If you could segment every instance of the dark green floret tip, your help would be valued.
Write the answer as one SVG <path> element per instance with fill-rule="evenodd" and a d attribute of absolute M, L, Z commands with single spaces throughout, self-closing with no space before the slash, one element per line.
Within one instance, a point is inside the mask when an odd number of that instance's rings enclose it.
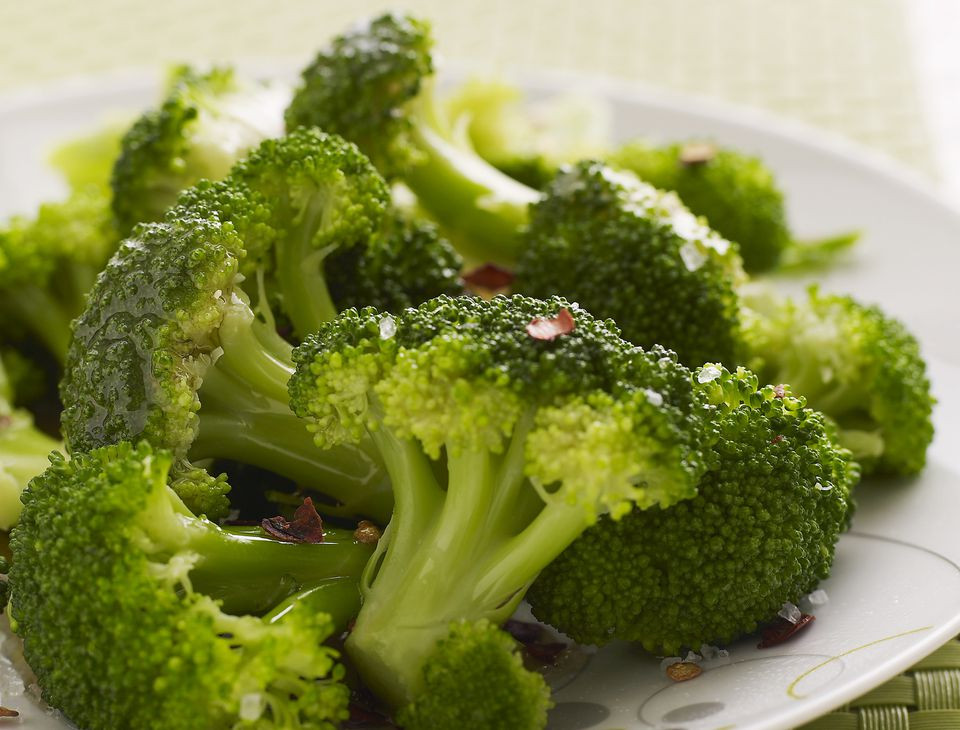
<path fill-rule="evenodd" d="M 646 348 L 660 342 L 677 352 L 682 362 L 695 366 L 712 359 L 731 363 L 737 360 L 739 328 L 738 300 L 735 288 L 742 276 L 737 249 L 684 207 L 674 194 L 661 192 L 628 173 L 616 171 L 601 163 L 587 161 L 562 169 L 546 189 L 543 198 L 533 205 L 516 271 L 515 290 L 539 298 L 559 292 L 593 312 L 616 320 L 626 339 Z"/>
<path fill-rule="evenodd" d="M 339 134 L 357 143 L 386 176 L 393 177 L 419 158 L 419 153 L 410 137 L 411 125 L 404 107 L 418 96 L 424 79 L 432 74 L 431 41 L 428 23 L 405 15 L 385 14 L 334 39 L 330 47 L 320 52 L 312 63 L 303 70 L 301 85 L 286 112 L 287 128 L 318 126 L 327 131 Z"/>

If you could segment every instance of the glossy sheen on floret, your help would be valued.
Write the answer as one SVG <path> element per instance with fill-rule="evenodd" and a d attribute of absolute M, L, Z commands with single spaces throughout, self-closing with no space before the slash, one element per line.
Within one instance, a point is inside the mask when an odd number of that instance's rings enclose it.
<path fill-rule="evenodd" d="M 782 194 L 771 171 L 760 159 L 729 149 L 715 149 L 713 156 L 703 162 L 685 164 L 682 159 L 686 144 L 675 144 L 659 147 L 637 141 L 629 144 L 610 155 L 609 162 L 614 166 L 630 170 L 643 180 L 660 189 L 675 191 L 684 203 L 694 214 L 705 217 L 713 229 L 729 240 L 738 244 L 744 267 L 749 272 L 764 271 L 775 267 L 792 239 L 787 223 Z"/>
<path fill-rule="evenodd" d="M 244 246 L 232 229 L 210 220 L 186 219 L 175 222 L 140 225 L 110 262 L 91 293 L 90 304 L 74 325 L 74 339 L 68 355 L 61 393 L 65 408 L 62 418 L 64 432 L 71 451 L 82 451 L 143 436 L 155 445 L 170 448 L 181 458 L 194 437 L 197 425 L 197 388 L 217 344 L 216 333 L 236 278 Z"/>
<path fill-rule="evenodd" d="M 400 713 L 398 720 L 406 730 L 535 730 L 546 727 L 547 711 L 552 705 L 549 688 L 541 675 L 524 668 L 515 639 L 487 621 L 483 620 L 473 623 L 462 622 L 452 625 L 450 634 L 441 640 L 423 666 L 424 687 L 415 701 Z"/>
<path fill-rule="evenodd" d="M 616 172 L 600 163 L 584 162 L 562 170 L 548 187 L 544 198 L 531 208 L 531 218 L 516 271 L 515 290 L 528 295 L 542 297 L 558 293 L 600 316 L 615 319 L 626 339 L 644 348 L 657 344 L 676 350 L 682 362 L 693 367 L 709 361 L 735 362 L 739 328 L 737 299 L 734 288 L 742 275 L 737 249 L 685 209 L 674 194 L 659 191 L 627 173 Z"/>
<path fill-rule="evenodd" d="M 408 137 L 410 125 L 403 106 L 418 96 L 423 79 L 432 73 L 430 28 L 423 22 L 404 15 L 385 14 L 335 39 L 328 49 L 322 50 L 302 74 L 302 83 L 286 112 L 287 127 L 316 126 L 326 131 L 342 135 L 358 144 L 383 174 L 391 178 L 417 159 L 417 152 Z"/>
<path fill-rule="evenodd" d="M 174 203 L 180 191 L 203 178 L 216 179 L 223 177 L 245 152 L 265 138 L 279 136 L 283 130 L 282 115 L 288 93 L 270 86 L 241 81 L 230 68 L 217 68 L 205 73 L 184 66 L 172 71 L 169 93 L 161 106 L 144 114 L 124 136 L 121 153 L 114 167 L 111 183 L 113 191 L 113 209 L 122 231 L 129 231 L 136 223 L 159 220 L 167 208 Z"/>
<path fill-rule="evenodd" d="M 641 642 L 649 650 L 671 653 L 686 648 L 699 649 L 702 643 L 725 643 L 756 629 L 759 623 L 773 619 L 785 601 L 795 602 L 829 574 L 837 538 L 848 522 L 849 492 L 860 474 L 848 451 L 836 445 L 821 414 L 804 407 L 803 400 L 769 386 L 757 390 L 757 377 L 743 369 L 732 375 L 719 366 L 706 366 L 696 375 L 701 396 L 714 410 L 713 420 L 717 433 L 710 465 L 698 485 L 698 496 L 665 509 L 634 510 L 617 523 L 605 518 L 585 533 L 542 573 L 526 595 L 537 617 L 583 643 L 602 644 L 618 639 Z"/>
<path fill-rule="evenodd" d="M 766 296 L 746 298 L 746 332 L 752 367 L 769 382 L 790 382 L 795 392 L 804 396 L 811 407 L 821 410 L 838 424 L 841 442 L 849 447 L 868 473 L 914 474 L 922 470 L 933 434 L 931 415 L 934 402 L 918 342 L 902 323 L 875 306 L 864 305 L 847 296 L 828 295 L 811 288 L 806 299 L 789 300 Z"/>
<path fill-rule="evenodd" d="M 383 311 L 398 312 L 440 295 L 456 296 L 464 292 L 459 276 L 462 260 L 450 243 L 440 234 L 436 226 L 424 220 L 414 220 L 399 212 L 390 213 L 382 230 L 365 249 L 353 248 L 335 252 L 324 263 L 332 299 L 340 310 L 371 306 Z"/>
<path fill-rule="evenodd" d="M 178 549 L 190 528 L 182 517 L 185 508 L 165 485 L 171 457 L 145 446 L 122 445 L 75 456 L 69 463 L 60 458 L 24 494 L 24 515 L 10 542 L 14 556 L 12 614 L 24 643 L 24 655 L 39 679 L 45 699 L 79 726 L 91 730 L 134 728 L 163 730 L 226 729 L 238 727 L 332 730 L 346 715 L 347 694 L 335 653 L 321 644 L 333 630 L 328 615 L 301 613 L 290 623 L 268 624 L 254 617 L 224 615 L 213 600 L 191 591 L 188 573 L 195 557 Z"/>

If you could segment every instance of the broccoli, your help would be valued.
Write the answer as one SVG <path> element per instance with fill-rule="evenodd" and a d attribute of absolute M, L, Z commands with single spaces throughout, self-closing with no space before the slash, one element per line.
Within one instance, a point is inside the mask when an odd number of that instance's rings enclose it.
<path fill-rule="evenodd" d="M 563 94 L 524 104 L 522 89 L 503 81 L 474 78 L 461 85 L 443 103 L 455 134 L 463 134 L 479 155 L 508 175 L 533 188 L 542 189 L 562 165 L 583 159 L 605 157 L 612 147 L 612 108 L 602 99 L 574 93 Z"/>
<path fill-rule="evenodd" d="M 698 485 L 698 496 L 670 507 L 631 512 L 618 522 L 604 518 L 588 530 L 541 573 L 526 596 L 536 616 L 580 642 L 599 645 L 618 639 L 640 642 L 647 650 L 669 654 L 708 643 L 728 643 L 774 617 L 785 602 L 796 602 L 829 573 L 838 536 L 847 525 L 851 506 L 849 494 L 860 474 L 848 451 L 836 445 L 828 421 L 784 387 L 758 387 L 757 376 L 741 368 L 732 374 L 713 363 L 698 370 L 695 380 L 698 395 L 709 407 L 717 434 L 707 469 Z"/>
<path fill-rule="evenodd" d="M 453 622 L 486 619 L 497 624 L 509 617 L 534 577 L 601 514 L 622 518 L 630 509 L 672 504 L 691 495 L 700 472 L 704 434 L 702 415 L 694 401 L 689 372 L 661 347 L 646 352 L 622 340 L 612 322 L 599 320 L 559 298 L 542 301 L 518 296 L 486 300 L 441 297 L 395 316 L 372 309 L 347 310 L 294 350 L 297 370 L 289 385 L 293 409 L 312 423 L 318 445 L 324 448 L 371 439 L 390 473 L 395 502 L 394 514 L 362 579 L 363 605 L 345 647 L 365 683 L 393 709 L 404 708 L 424 690 L 423 664 Z M 501 689 L 484 685 L 484 697 L 500 706 L 527 694 L 506 677 Z"/>
<path fill-rule="evenodd" d="M 6 315 L 0 326 L 4 342 L 36 341 L 62 366 L 65 359 L 70 336 L 70 321 L 84 310 L 86 296 L 100 270 L 114 250 L 119 239 L 113 223 L 106 194 L 95 185 L 74 190 L 65 200 L 41 205 L 34 219 L 17 215 L 0 230 L 0 308 Z"/>
<path fill-rule="evenodd" d="M 676 351 L 683 362 L 699 365 L 709 358 L 735 363 L 734 342 L 738 315 L 733 289 L 742 273 L 736 249 L 691 215 L 672 194 L 663 194 L 626 173 L 617 173 L 598 163 L 584 163 L 560 172 L 543 195 L 503 174 L 455 138 L 432 99 L 430 76 L 432 69 L 430 32 L 425 24 L 409 17 L 385 15 L 359 30 L 340 37 L 309 66 L 287 112 L 287 126 L 315 125 L 357 142 L 384 173 L 401 176 L 427 212 L 438 220 L 466 259 L 517 267 L 513 291 L 535 297 L 558 295 L 577 301 L 598 316 L 615 318 L 627 339 L 641 346 L 660 344 Z"/>
<path fill-rule="evenodd" d="M 804 396 L 811 407 L 821 410 L 836 423 L 840 442 L 852 451 L 866 473 L 914 474 L 922 470 L 933 434 L 932 411 L 934 401 L 918 343 L 902 323 L 875 306 L 864 305 L 849 297 L 822 293 L 814 286 L 802 300 L 775 295 L 765 288 L 747 287 L 742 295 L 746 361 L 768 383 L 790 383 L 795 392 Z"/>
<path fill-rule="evenodd" d="M 457 622 L 452 625 L 448 635 L 438 641 L 436 647 L 423 664 L 423 690 L 413 703 L 402 709 L 398 717 L 401 726 L 408 730 L 460 730 L 466 728 L 477 728 L 505 730 L 530 730 L 546 727 L 547 712 L 551 705 L 549 688 L 541 675 L 524 668 L 515 639 L 485 619 L 473 623 Z"/>
<path fill-rule="evenodd" d="M 676 192 L 693 213 L 705 217 L 717 232 L 738 244 L 745 269 L 751 273 L 826 263 L 838 253 L 847 249 L 857 240 L 859 234 L 844 234 L 814 242 L 794 241 L 787 222 L 782 193 L 771 170 L 759 159 L 732 149 L 701 142 L 676 143 L 663 146 L 655 146 L 642 141 L 634 141 L 611 153 L 607 159 L 614 166 L 632 171 L 645 181 L 659 188 Z"/>
<path fill-rule="evenodd" d="M 319 601 L 309 611 L 293 610 L 261 618 L 251 613 L 284 601 L 288 594 L 325 584 L 331 576 L 358 576 L 372 549 L 334 531 L 321 544 L 278 542 L 263 535 L 237 534 L 191 514 L 166 483 L 174 457 L 167 451 L 122 443 L 65 459 L 56 455 L 47 471 L 32 481 L 23 495 L 24 512 L 10 539 L 14 562 L 10 572 L 12 621 L 23 642 L 25 658 L 37 676 L 45 699 L 79 726 L 91 730 L 123 728 L 311 728 L 332 730 L 345 716 L 348 697 L 336 651 L 322 644 L 339 629 Z M 350 590 L 324 593 L 334 613 L 351 613 L 358 603 L 355 586 Z"/>
<path fill-rule="evenodd" d="M 238 159 L 265 139 L 282 136 L 283 130 L 283 111 L 289 100 L 289 91 L 281 85 L 253 82 L 242 79 L 231 68 L 215 68 L 205 73 L 184 65 L 171 70 L 166 97 L 159 108 L 146 112 L 126 133 L 112 173 L 113 209 L 121 231 L 127 234 L 138 222 L 158 221 L 176 200 L 179 192 L 202 179 L 220 179 L 227 174 Z"/>
<path fill-rule="evenodd" d="M 139 225 L 105 270 L 92 294 L 90 306 L 77 321 L 62 388 L 64 433 L 72 452 L 141 437 L 171 450 L 182 460 L 224 458 L 262 467 L 337 500 L 328 511 L 349 516 L 369 516 L 383 523 L 389 516 L 393 498 L 372 447 L 348 445 L 319 452 L 303 425 L 288 407 L 287 381 L 293 371 L 290 342 L 278 334 L 274 311 L 301 337 L 338 313 L 327 284 L 370 274 L 369 288 L 377 289 L 377 275 L 385 278 L 381 299 L 395 302 L 405 288 L 391 277 L 416 263 L 424 277 L 414 289 L 428 291 L 434 275 L 436 291 L 447 291 L 456 272 L 438 265 L 430 269 L 422 262 L 450 254 L 449 246 L 425 229 L 413 236 L 398 235 L 396 226 L 380 232 L 389 202 L 386 184 L 355 146 L 315 130 L 301 130 L 278 140 L 267 140 L 221 182 L 204 182 L 186 191 L 163 222 Z M 181 493 L 195 511 L 219 517 L 227 510 L 226 495 L 205 488 L 224 486 L 181 464 L 176 470 L 198 475 L 201 481 L 180 481 Z M 370 251 L 359 258 L 337 254 L 355 250 Z"/>
<path fill-rule="evenodd" d="M 60 443 L 36 428 L 32 417 L 27 411 L 14 408 L 14 393 L 2 360 L 0 360 L 0 529 L 7 530 L 16 523 L 21 511 L 20 496 L 28 481 L 46 468 L 48 454 L 62 447 Z"/>
<path fill-rule="evenodd" d="M 102 125 L 94 131 L 63 143 L 54 150 L 49 159 L 51 165 L 61 173 L 71 190 L 80 190 L 94 187 L 107 195 L 111 195 L 110 182 L 113 166 L 120 153 L 123 137 L 130 125 L 129 121 L 112 121 Z"/>
<path fill-rule="evenodd" d="M 544 198 L 533 206 L 525 246 L 515 269 L 515 289 L 534 298 L 560 294 L 576 301 L 598 316 L 614 318 L 628 340 L 645 347 L 658 343 L 675 350 L 684 364 L 695 366 L 711 360 L 737 363 L 740 347 L 739 302 L 735 287 L 744 279 L 736 249 L 685 209 L 674 193 L 663 193 L 636 179 L 632 174 L 615 171 L 602 163 L 585 161 L 561 170 L 549 184 Z"/>

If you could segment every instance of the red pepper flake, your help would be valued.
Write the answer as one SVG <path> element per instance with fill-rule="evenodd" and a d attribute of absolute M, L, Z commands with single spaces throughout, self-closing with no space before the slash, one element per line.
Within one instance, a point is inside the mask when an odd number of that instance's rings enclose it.
<path fill-rule="evenodd" d="M 367 727 L 376 728 L 395 727 L 384 715 L 361 706 L 356 703 L 351 703 L 349 707 L 350 718 L 343 725 L 344 728 L 363 728 Z"/>
<path fill-rule="evenodd" d="M 786 386 L 783 384 L 779 384 L 774 387 L 774 396 L 779 399 L 783 399 L 786 394 Z"/>
<path fill-rule="evenodd" d="M 20 713 L 16 710 L 12 709 L 2 706 L 0 706 L 0 718 L 18 718 Z"/>
<path fill-rule="evenodd" d="M 668 666 L 665 671 L 667 677 L 676 682 L 682 682 L 691 680 L 699 676 L 703 671 L 701 666 L 692 662 L 678 662 Z"/>
<path fill-rule="evenodd" d="M 773 647 L 783 643 L 790 639 L 796 634 L 810 625 L 815 619 L 814 615 L 802 613 L 800 618 L 795 624 L 781 617 L 777 618 L 772 625 L 764 629 L 762 633 L 762 640 L 758 643 L 757 648 L 761 649 Z"/>
<path fill-rule="evenodd" d="M 517 641 L 526 645 L 541 640 L 546 633 L 542 626 L 537 623 L 508 619 L 501 627 Z"/>
<path fill-rule="evenodd" d="M 512 272 L 495 264 L 487 263 L 463 274 L 461 278 L 466 285 L 472 289 L 477 289 L 489 291 L 496 291 L 508 288 L 514 282 L 514 276 Z"/>
<path fill-rule="evenodd" d="M 533 339 L 551 341 L 561 336 L 571 333 L 575 328 L 575 321 L 569 310 L 565 306 L 552 318 L 534 318 L 526 327 L 527 332 Z"/>
<path fill-rule="evenodd" d="M 324 534 L 322 520 L 315 508 L 311 498 L 307 497 L 295 512 L 293 521 L 288 521 L 282 515 L 262 520 L 261 525 L 262 529 L 276 539 L 287 542 L 298 543 L 311 543 L 315 544 L 324 542 Z"/>
<path fill-rule="evenodd" d="M 784 436 L 780 434 L 778 434 L 771 440 L 771 444 L 777 444 L 784 440 Z"/>
<path fill-rule="evenodd" d="M 379 527 L 371 521 L 361 520 L 358 524 L 354 532 L 354 539 L 363 544 L 376 544 L 383 535 Z"/>
<path fill-rule="evenodd" d="M 679 160 L 682 165 L 687 166 L 695 166 L 705 164 L 713 160 L 717 153 L 717 149 L 713 144 L 702 142 L 694 142 L 684 145 L 679 154 Z"/>

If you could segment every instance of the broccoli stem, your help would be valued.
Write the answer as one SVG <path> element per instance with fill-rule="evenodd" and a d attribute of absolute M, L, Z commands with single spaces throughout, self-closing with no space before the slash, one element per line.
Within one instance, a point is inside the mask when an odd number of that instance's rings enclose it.
<path fill-rule="evenodd" d="M 428 88 L 422 92 L 417 110 L 420 116 L 414 121 L 413 140 L 424 157 L 420 164 L 414 165 L 404 179 L 417 196 L 419 203 L 444 226 L 458 250 L 471 263 L 493 262 L 505 266 L 511 266 L 518 257 L 520 246 L 519 231 L 528 219 L 528 207 L 539 198 L 539 193 L 506 175 L 471 150 L 450 141 L 449 135 L 443 133 L 443 123 Z"/>
<path fill-rule="evenodd" d="M 318 330 L 322 324 L 335 318 L 338 312 L 330 294 L 323 269 L 324 259 L 330 251 L 325 249 L 317 249 L 314 244 L 315 235 L 323 227 L 331 195 L 316 194 L 312 199 L 300 222 L 292 230 L 287 241 L 276 246 L 277 267 L 276 274 L 280 290 L 283 294 L 284 310 L 292 323 L 295 334 L 301 339 Z"/>
<path fill-rule="evenodd" d="M 264 468 L 290 479 L 302 487 L 327 495 L 339 503 L 326 509 L 333 515 L 370 517 L 382 525 L 389 519 L 392 503 L 390 488 L 378 459 L 368 444 L 340 446 L 325 450 L 318 449 L 304 422 L 290 411 L 287 383 L 294 370 L 291 346 L 265 323 L 257 319 L 244 302 L 228 308 L 220 329 L 220 341 L 223 353 L 205 375 L 200 392 L 199 432 L 189 451 L 192 459 L 223 458 Z"/>
<path fill-rule="evenodd" d="M 192 550 L 201 556 L 188 576 L 193 590 L 223 602 L 221 610 L 234 615 L 263 613 L 306 587 L 313 587 L 331 578 L 359 576 L 372 552 L 372 546 L 356 542 L 349 530 L 326 528 L 323 543 L 292 543 L 279 541 L 265 536 L 260 528 L 220 528 L 210 522 L 197 520 L 197 528 L 188 544 L 177 548 Z"/>
<path fill-rule="evenodd" d="M 380 549 L 367 565 L 361 584 L 364 604 L 346 646 L 364 681 L 378 696 L 394 708 L 408 704 L 421 688 L 423 662 L 453 621 L 486 619 L 499 624 L 509 617 L 538 573 L 582 532 L 585 519 L 583 506 L 553 500 L 545 507 L 523 475 L 522 465 L 525 442 L 532 418 L 524 418 L 516 428 L 513 438 L 503 455 L 484 451 L 447 452 L 448 485 L 445 494 L 436 483 L 429 460 L 416 442 L 398 438 L 383 425 L 370 435 L 382 454 L 393 484 L 396 501 L 394 517 L 381 540 Z M 529 526 L 523 530 L 509 512 L 509 504 L 519 495 Z M 540 509 L 526 500 L 524 489 L 532 494 Z"/>
<path fill-rule="evenodd" d="M 31 332 L 56 359 L 61 366 L 65 364 L 67 352 L 72 337 L 71 320 L 83 310 L 66 307 L 43 288 L 28 285 L 18 288 L 8 296 L 3 298 L 3 308 L 7 316 L 11 316 L 13 320 L 23 322 Z"/>
<path fill-rule="evenodd" d="M 356 575 L 326 579 L 311 587 L 290 596 L 263 616 L 265 623 L 275 623 L 287 621 L 299 613 L 307 612 L 311 614 L 326 613 L 331 617 L 337 634 L 347 629 L 349 622 L 359 613 L 361 602 Z"/>

